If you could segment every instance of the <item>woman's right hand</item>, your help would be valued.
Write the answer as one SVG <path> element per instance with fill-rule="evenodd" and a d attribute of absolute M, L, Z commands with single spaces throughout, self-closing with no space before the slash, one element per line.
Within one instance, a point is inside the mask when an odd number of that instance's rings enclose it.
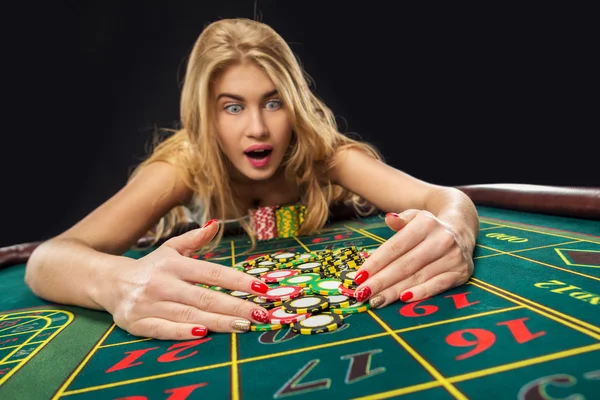
<path fill-rule="evenodd" d="M 269 290 L 266 284 L 250 275 L 232 268 L 209 262 L 197 260 L 189 257 L 195 250 L 210 242 L 218 231 L 218 224 L 214 219 L 203 227 L 170 239 L 151 253 L 132 262 L 128 268 L 115 271 L 107 282 L 110 286 L 102 295 L 104 308 L 112 314 L 116 325 L 136 336 L 170 340 L 186 340 L 204 336 L 209 332 L 243 332 L 249 330 L 251 322 L 262 324 L 268 323 L 268 314 L 266 310 L 255 303 L 235 297 L 225 293 L 197 286 L 198 283 L 260 295 Z"/>

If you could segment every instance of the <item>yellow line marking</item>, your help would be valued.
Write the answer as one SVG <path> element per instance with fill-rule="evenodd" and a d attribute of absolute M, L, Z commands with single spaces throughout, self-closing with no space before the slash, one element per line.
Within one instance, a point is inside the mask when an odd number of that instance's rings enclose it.
<path fill-rule="evenodd" d="M 421 391 L 441 386 L 439 382 L 435 381 L 420 384 L 406 387 L 385 392 L 378 393 L 356 398 L 352 398 L 352 400 L 376 400 L 388 398 Z"/>
<path fill-rule="evenodd" d="M 563 271 L 568 273 L 577 275 L 581 276 L 598 281 L 600 281 L 600 277 L 596 277 L 567 269 L 542 262 L 525 257 L 496 249 L 482 245 L 478 244 L 479 247 L 485 248 L 489 250 L 497 251 L 503 254 L 522 259 L 528 261 L 532 262 L 552 268 Z"/>
<path fill-rule="evenodd" d="M 366 236 L 376 241 L 378 241 L 382 243 L 384 243 L 387 239 L 380 237 L 377 235 L 371 233 L 363 229 L 360 229 L 359 232 L 365 236 Z"/>
<path fill-rule="evenodd" d="M 5 365 L 9 364 L 16 363 L 23 361 L 25 359 L 17 359 L 19 360 L 6 361 L 1 363 L 0 365 Z"/>
<path fill-rule="evenodd" d="M 351 343 L 360 341 L 364 341 L 380 337 L 389 336 L 391 332 L 383 332 L 381 333 L 373 334 L 334 342 L 330 342 L 313 346 L 290 350 L 278 353 L 273 353 L 239 360 L 239 363 L 245 363 L 267 359 L 304 352 L 316 350 Z M 410 327 L 397 329 L 392 331 L 393 332 L 398 333 L 406 332 L 449 323 L 476 318 L 498 313 L 510 311 L 517 309 L 524 308 L 521 306 L 512 306 L 514 307 L 505 308 L 456 318 L 433 322 L 433 323 L 418 325 Z"/>
<path fill-rule="evenodd" d="M 426 324 L 417 325 L 405 328 L 394 330 L 395 333 L 401 333 L 435 326 L 472 319 L 473 318 L 477 318 L 489 315 L 511 311 L 518 309 L 524 308 L 524 306 L 516 306 L 505 308 L 480 313 L 446 320 L 438 321 Z"/>
<path fill-rule="evenodd" d="M 356 342 L 360 341 L 364 341 L 375 338 L 390 335 L 386 332 L 353 338 L 335 342 L 330 342 L 318 345 L 300 348 L 292 350 L 276 353 L 267 354 L 265 355 L 252 357 L 239 360 L 240 364 L 283 356 L 311 351 L 335 346 Z"/>
<path fill-rule="evenodd" d="M 23 343 L 19 345 L 12 351 L 7 354 L 4 358 L 0 359 L 0 366 L 8 359 L 18 352 L 24 347 L 29 344 L 30 341 L 38 335 L 52 323 L 51 319 L 45 316 L 32 316 L 27 318 L 43 319 L 46 324 L 45 326 L 34 331 L 35 333 L 24 341 Z M 8 378 L 4 377 L 0 380 L 0 384 Z M 10 329 L 23 325 L 24 324 L 17 324 Z M 25 323 L 30 323 L 33 321 L 29 320 Z"/>
<path fill-rule="evenodd" d="M 460 391 L 448 382 L 446 380 L 442 374 L 440 373 L 419 354 L 402 339 L 382 320 L 374 313 L 370 310 L 368 310 L 369 315 L 379 323 L 386 331 L 390 333 L 395 340 L 410 354 L 414 357 L 416 361 L 420 364 L 438 381 L 445 387 L 448 392 L 458 399 L 468 399 Z M 364 235 L 370 237 L 375 240 L 386 240 L 376 235 L 372 234 L 361 229 L 359 232 Z M 346 225 L 347 228 L 352 229 L 353 228 Z"/>
<path fill-rule="evenodd" d="M 546 248 L 549 248 L 559 246 L 576 243 L 580 243 L 583 241 L 581 240 L 575 240 L 577 241 L 562 242 L 564 243 L 554 244 L 548 245 L 531 248 L 516 250 L 505 252 L 507 254 L 511 254 L 530 251 L 535 250 Z M 480 259 L 485 258 L 502 255 L 502 253 L 495 253 L 497 254 L 493 254 L 475 257 L 474 259 Z M 478 244 L 476 245 L 481 247 L 483 247 Z M 498 250 L 496 251 L 500 251 L 502 250 Z"/>
<path fill-rule="evenodd" d="M 231 351 L 231 399 L 235 400 L 239 400 L 239 384 L 238 367 L 237 363 L 238 359 L 237 348 L 237 340 L 236 333 L 231 333 L 231 342 L 230 340 Z M 235 263 L 235 245 L 233 241 L 231 241 L 232 267 Z"/>
<path fill-rule="evenodd" d="M 562 234 L 558 234 L 540 231 L 534 230 L 535 229 L 526 228 L 508 223 L 503 226 L 507 227 L 530 232 L 546 235 L 565 238 L 573 240 L 579 240 L 592 243 L 599 244 L 600 244 L 600 242 L 595 241 L 587 239 L 583 239 L 569 236 Z M 485 220 L 485 218 L 480 218 L 480 220 Z M 588 234 L 582 233 L 580 234 L 584 235 Z"/>
<path fill-rule="evenodd" d="M 559 352 L 516 362 L 510 363 L 447 378 L 450 383 L 456 383 L 491 375 L 537 364 L 544 362 L 551 361 L 576 355 L 586 353 L 600 349 L 600 344 L 594 344 L 582 347 Z M 427 383 L 401 388 L 352 399 L 357 400 L 383 399 L 433 388 L 441 386 L 438 382 L 429 382 Z"/>
<path fill-rule="evenodd" d="M 563 320 L 555 316 L 534 307 L 530 305 L 525 304 L 517 300 L 511 298 L 486 287 L 483 285 L 473 282 L 472 284 L 498 296 L 502 297 L 514 303 L 521 305 L 530 310 L 562 324 L 594 338 L 595 339 L 600 340 L 600 335 L 594 333 L 585 329 L 575 325 L 565 320 Z"/>
<path fill-rule="evenodd" d="M 562 251 L 588 252 L 593 253 L 600 253 L 600 251 L 595 250 L 579 249 L 554 249 L 555 251 L 567 265 L 588 268 L 600 268 L 600 265 L 577 264 L 572 263 L 563 255 Z M 568 244 L 570 243 L 566 243 L 564 244 Z"/>
<path fill-rule="evenodd" d="M 36 332 L 40 329 L 35 329 L 29 331 L 13 333 L 4 335 L 0 335 L 0 339 L 1 338 L 12 336 L 28 334 L 31 333 Z M 59 328 L 62 326 L 56 326 L 52 327 L 53 326 L 42 329 L 48 331 L 49 330 Z"/>
<path fill-rule="evenodd" d="M 98 348 L 105 348 L 118 346 L 130 344 L 152 340 L 152 338 L 145 338 L 143 339 L 135 340 L 123 342 L 116 343 L 99 346 Z"/>
<path fill-rule="evenodd" d="M 299 240 L 297 236 L 294 235 L 293 237 L 303 248 L 306 252 L 310 252 L 310 249 L 306 246 Z"/>
<path fill-rule="evenodd" d="M 531 303 L 532 306 L 537 307 L 551 313 L 555 314 L 561 318 L 565 319 L 580 325 L 584 326 L 593 331 L 600 333 L 600 327 L 593 325 L 575 318 L 569 315 L 560 312 L 554 309 L 550 308 L 518 295 L 514 293 L 503 289 L 481 280 L 477 278 L 471 278 L 471 280 L 480 284 L 490 287 L 495 290 L 502 292 L 517 298 L 522 301 L 526 303 Z"/>
<path fill-rule="evenodd" d="M 60 312 L 67 315 L 67 320 L 62 325 L 49 328 L 47 329 L 52 329 L 59 328 L 48 337 L 41 342 L 33 342 L 35 343 L 28 342 L 43 332 L 45 328 L 40 330 L 35 334 L 28 338 L 23 344 L 24 345 L 36 344 L 40 343 L 40 345 L 36 348 L 23 359 L 19 361 L 23 361 L 23 365 L 36 355 L 40 350 L 65 328 L 71 323 L 75 316 L 70 312 L 61 310 Z M 12 369 L 5 375 L 0 380 L 0 386 L 7 380 L 15 373 L 20 369 L 20 365 Z M 54 321 L 50 320 L 50 324 Z"/>
<path fill-rule="evenodd" d="M 594 344 L 546 355 L 532 358 L 511 363 L 476 371 L 453 377 L 447 379 L 453 383 L 454 383 L 498 373 L 516 369 L 544 362 L 593 351 L 600 349 L 600 343 Z"/>
<path fill-rule="evenodd" d="M 197 372 L 210 369 L 223 367 L 231 365 L 231 362 L 223 362 L 223 363 L 200 367 L 177 371 L 155 375 L 138 378 L 95 386 L 69 391 L 62 394 L 63 397 L 66 396 L 84 393 L 121 386 L 129 384 L 138 383 L 157 379 Z"/>
<path fill-rule="evenodd" d="M 492 225 L 494 226 L 480 227 L 480 232 L 483 231 L 485 231 L 495 229 L 506 227 L 505 225 Z"/>
<path fill-rule="evenodd" d="M 236 265 L 235 264 L 235 245 L 233 240 L 230 241 L 231 249 L 231 258 L 232 266 Z"/>
<path fill-rule="evenodd" d="M 231 397 L 234 400 L 239 400 L 238 364 L 237 347 L 236 333 L 231 333 L 231 386 L 232 390 Z"/>
<path fill-rule="evenodd" d="M 394 332 L 375 314 L 370 310 L 366 311 L 387 331 L 391 334 L 394 339 L 422 366 L 450 393 L 456 398 L 467 400 L 467 397 L 462 394 L 458 389 L 448 382 L 446 378 L 439 372 L 418 353 Z"/>
<path fill-rule="evenodd" d="M 89 361 L 96 352 L 100 346 L 109 335 L 115 328 L 117 324 L 113 324 L 105 333 L 82 361 L 77 367 L 69 376 L 63 384 L 58 390 L 52 398 L 52 400 L 57 399 L 66 394 L 64 391 L 72 382 L 75 378 Z"/>

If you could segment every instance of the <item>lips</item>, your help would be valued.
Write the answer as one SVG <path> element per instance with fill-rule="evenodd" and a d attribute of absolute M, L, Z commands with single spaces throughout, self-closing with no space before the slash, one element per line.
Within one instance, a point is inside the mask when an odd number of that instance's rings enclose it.
<path fill-rule="evenodd" d="M 272 146 L 264 144 L 256 144 L 258 145 L 253 145 L 247 148 L 244 152 L 247 158 L 251 165 L 257 168 L 263 167 L 267 165 L 271 157 L 270 157 L 273 150 Z"/>

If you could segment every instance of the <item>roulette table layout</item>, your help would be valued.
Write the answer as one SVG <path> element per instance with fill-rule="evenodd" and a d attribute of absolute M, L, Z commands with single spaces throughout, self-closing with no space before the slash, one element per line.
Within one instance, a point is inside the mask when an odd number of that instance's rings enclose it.
<path fill-rule="evenodd" d="M 398 301 L 382 309 L 361 308 L 360 312 L 342 314 L 339 326 L 318 334 L 300 334 L 285 323 L 278 329 L 237 334 L 211 333 L 202 339 L 183 341 L 162 341 L 133 336 L 115 326 L 108 313 L 47 302 L 35 296 L 24 283 L 25 262 L 5 264 L 0 271 L 0 399 L 173 399 L 460 399 L 594 399 L 600 396 L 600 224 L 593 197 L 584 204 L 588 213 L 575 216 L 543 209 L 502 207 L 497 202 L 503 197 L 496 192 L 485 201 L 476 190 L 469 192 L 477 203 L 481 228 L 474 255 L 475 271 L 468 283 L 425 300 L 406 303 Z M 362 218 L 355 217 L 333 221 L 318 235 L 261 241 L 251 253 L 243 254 L 250 244 L 245 236 L 229 235 L 214 252 L 198 257 L 232 267 L 261 256 L 285 253 L 310 255 L 327 250 L 352 247 L 368 253 L 376 250 L 392 233 L 380 214 Z M 536 194 L 547 200 L 519 200 L 519 204 L 548 206 L 557 198 L 546 193 Z M 131 250 L 125 254 L 136 259 L 153 250 Z"/>

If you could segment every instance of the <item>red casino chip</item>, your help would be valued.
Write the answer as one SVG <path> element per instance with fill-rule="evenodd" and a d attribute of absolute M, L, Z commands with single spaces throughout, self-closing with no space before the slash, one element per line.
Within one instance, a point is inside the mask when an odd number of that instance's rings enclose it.
<path fill-rule="evenodd" d="M 299 272 L 296 270 L 275 270 L 277 271 L 272 271 L 265 273 L 260 276 L 260 279 L 267 283 L 274 283 L 279 282 L 284 279 L 298 274 Z"/>
<path fill-rule="evenodd" d="M 355 298 L 355 289 L 351 289 L 346 287 L 342 284 L 340 284 L 338 288 L 339 293 L 350 297 Z"/>
<path fill-rule="evenodd" d="M 268 311 L 270 322 L 270 324 L 275 324 L 288 325 L 305 319 L 311 315 L 310 313 L 301 314 L 289 313 L 285 311 L 279 306 Z"/>

